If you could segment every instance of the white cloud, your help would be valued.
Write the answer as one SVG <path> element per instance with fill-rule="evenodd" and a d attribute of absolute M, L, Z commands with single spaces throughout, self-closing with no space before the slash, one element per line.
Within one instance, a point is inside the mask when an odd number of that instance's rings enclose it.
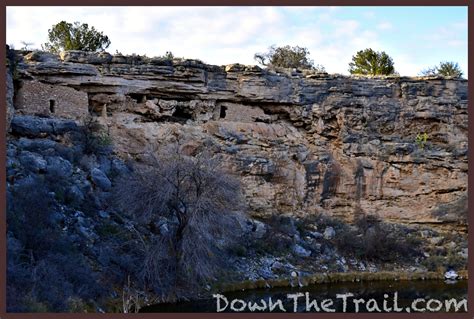
<path fill-rule="evenodd" d="M 362 13 L 363 17 L 369 19 L 371 19 L 375 17 L 375 12 L 373 11 L 366 11 Z"/>
<path fill-rule="evenodd" d="M 332 36 L 337 37 L 346 36 L 350 36 L 354 35 L 358 31 L 359 25 L 360 25 L 358 21 L 354 20 L 344 20 L 336 19 L 332 21 L 332 25 L 334 26 L 334 31 L 332 32 Z"/>
<path fill-rule="evenodd" d="M 405 54 L 396 52 L 391 54 L 392 59 L 393 58 L 395 70 L 402 75 L 418 75 L 421 70 L 426 68 L 428 66 L 417 63 L 414 58 L 407 54 Z"/>
<path fill-rule="evenodd" d="M 458 22 L 436 28 L 431 34 L 425 36 L 424 39 L 429 43 L 436 46 L 447 44 L 451 46 L 460 46 L 464 45 L 467 49 L 467 22 Z"/>
<path fill-rule="evenodd" d="M 393 26 L 390 22 L 384 21 L 386 22 L 382 22 L 377 25 L 377 29 L 380 30 L 390 30 L 394 27 Z"/>

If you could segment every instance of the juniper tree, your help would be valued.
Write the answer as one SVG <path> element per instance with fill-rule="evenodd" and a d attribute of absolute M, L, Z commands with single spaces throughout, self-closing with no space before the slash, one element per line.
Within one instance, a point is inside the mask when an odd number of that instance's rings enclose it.
<path fill-rule="evenodd" d="M 91 51 L 93 52 L 107 48 L 111 43 L 108 37 L 101 32 L 97 31 L 92 25 L 91 29 L 87 23 L 82 24 L 79 22 L 70 23 L 65 21 L 61 21 L 48 30 L 48 35 L 49 41 L 43 45 L 43 49 L 56 53 L 65 50 L 74 50 Z"/>
<path fill-rule="evenodd" d="M 389 75 L 395 73 L 394 64 L 392 58 L 387 54 L 383 51 L 378 53 L 370 48 L 367 49 L 358 51 L 352 58 L 352 62 L 349 63 L 349 71 L 351 74 L 374 75 Z"/>
<path fill-rule="evenodd" d="M 277 47 L 273 45 L 269 48 L 268 52 L 264 53 L 256 53 L 253 58 L 259 63 L 265 66 L 270 66 L 288 68 L 313 69 L 321 72 L 325 71 L 324 67 L 320 65 L 315 65 L 313 60 L 309 58 L 310 53 L 308 49 L 303 47 L 296 46 L 292 47 L 288 45 L 281 47 Z"/>

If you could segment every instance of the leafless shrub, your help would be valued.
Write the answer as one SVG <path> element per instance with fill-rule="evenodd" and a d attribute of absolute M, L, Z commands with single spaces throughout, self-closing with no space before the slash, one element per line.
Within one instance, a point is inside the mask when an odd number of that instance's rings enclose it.
<path fill-rule="evenodd" d="M 407 235 L 407 230 L 400 226 L 390 225 L 382 221 L 379 217 L 372 215 L 363 215 L 356 220 L 355 229 L 345 226 L 346 230 L 340 233 L 335 242 L 339 250 L 343 252 L 352 252 L 356 256 L 367 260 L 392 261 L 409 259 L 420 255 L 420 243 L 415 237 Z"/>
<path fill-rule="evenodd" d="M 168 300 L 173 300 L 185 297 L 188 293 L 200 287 L 213 278 L 222 265 L 224 254 L 224 246 L 230 242 L 236 232 L 233 213 L 243 208 L 239 182 L 222 170 L 216 158 L 212 158 L 208 153 L 202 152 L 195 156 L 185 155 L 182 141 L 178 138 L 176 142 L 148 152 L 144 163 L 135 166 L 134 172 L 119 181 L 114 191 L 114 199 L 117 209 L 133 217 L 138 224 L 147 226 L 153 234 L 152 238 L 144 239 L 143 245 L 149 247 L 143 262 L 141 276 L 144 283 Z"/>
<path fill-rule="evenodd" d="M 142 291 L 136 289 L 131 286 L 130 275 L 127 278 L 127 284 L 124 288 L 122 292 L 122 309 L 123 313 L 138 313 L 145 301 L 145 297 Z"/>

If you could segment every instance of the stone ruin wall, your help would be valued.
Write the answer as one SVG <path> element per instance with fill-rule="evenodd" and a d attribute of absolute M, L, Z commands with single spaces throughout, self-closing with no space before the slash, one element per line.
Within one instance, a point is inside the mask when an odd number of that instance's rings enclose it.
<path fill-rule="evenodd" d="M 376 214 L 388 221 L 404 223 L 421 223 L 465 230 L 467 210 L 467 80 L 438 78 L 378 77 L 352 77 L 285 70 L 263 70 L 255 66 L 231 65 L 221 67 L 208 65 L 195 60 L 175 60 L 114 56 L 102 53 L 67 52 L 60 57 L 36 53 L 28 54 L 18 66 L 19 73 L 13 111 L 17 117 L 26 114 L 67 118 L 82 122 L 91 115 L 111 132 L 117 156 L 139 159 L 151 144 L 164 142 L 169 130 L 184 137 L 191 153 L 206 148 L 221 155 L 226 168 L 241 178 L 251 214 L 256 217 L 274 214 L 313 214 L 325 212 L 350 221 L 360 214 Z M 427 132 L 428 140 L 424 148 L 416 141 L 416 135 Z"/>

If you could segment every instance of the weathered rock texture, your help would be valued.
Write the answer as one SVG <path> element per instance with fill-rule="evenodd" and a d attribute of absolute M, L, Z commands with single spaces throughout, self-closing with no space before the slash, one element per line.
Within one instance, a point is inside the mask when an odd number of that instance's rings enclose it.
<path fill-rule="evenodd" d="M 14 113 L 14 107 L 13 103 L 14 89 L 13 78 L 10 70 L 7 67 L 6 76 L 6 117 L 7 123 L 6 128 L 7 132 L 10 128 L 10 124 L 12 117 Z"/>
<path fill-rule="evenodd" d="M 293 70 L 265 70 L 252 66 L 232 65 L 223 67 L 206 65 L 194 60 L 170 60 L 90 54 L 71 52 L 62 56 L 63 61 L 38 57 L 19 63 L 21 82 L 15 105 L 17 113 L 57 116 L 80 121 L 90 113 L 100 118 L 101 124 L 109 126 L 118 156 L 139 158 L 150 144 L 164 142 L 172 132 L 183 136 L 191 153 L 206 148 L 222 155 L 228 168 L 241 176 L 251 215 L 258 216 L 276 213 L 309 214 L 324 212 L 350 220 L 359 214 L 376 214 L 389 221 L 405 223 L 422 223 L 465 227 L 467 211 L 467 176 L 468 172 L 467 149 L 467 81 L 461 79 L 386 77 L 373 78 L 301 73 Z M 428 134 L 426 145 L 416 142 L 417 135 Z"/>

